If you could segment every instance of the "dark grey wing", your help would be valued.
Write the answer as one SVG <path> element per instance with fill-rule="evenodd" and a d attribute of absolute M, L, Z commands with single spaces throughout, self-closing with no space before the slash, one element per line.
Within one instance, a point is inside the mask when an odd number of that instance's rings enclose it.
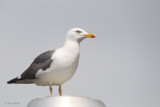
<path fill-rule="evenodd" d="M 21 77 L 17 77 L 13 79 L 12 79 L 6 83 L 8 83 L 9 84 L 16 83 L 29 84 L 34 82 L 32 80 L 36 78 L 35 76 L 38 70 L 43 69 L 41 70 L 45 70 L 50 67 L 51 64 L 53 60 L 51 58 L 55 51 L 54 50 L 50 50 L 50 51 L 45 52 L 41 54 L 36 58 L 35 59 L 29 67 L 29 68 L 24 71 L 21 75 Z"/>
<path fill-rule="evenodd" d="M 21 75 L 21 78 L 24 79 L 35 79 L 35 76 L 38 70 L 41 70 L 39 69 L 45 70 L 50 67 L 51 64 L 53 60 L 51 58 L 55 51 L 56 50 L 52 50 L 45 52 L 41 54 L 37 57 L 36 57 L 32 63 L 29 67 L 29 68 L 24 71 Z"/>

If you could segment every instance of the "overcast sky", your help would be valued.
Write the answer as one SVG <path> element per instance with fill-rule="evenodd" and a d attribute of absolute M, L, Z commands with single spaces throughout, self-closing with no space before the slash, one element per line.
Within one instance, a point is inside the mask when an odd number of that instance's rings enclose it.
<path fill-rule="evenodd" d="M 88 32 L 97 34 L 97 38 L 93 39 L 85 39 L 81 44 L 81 53 L 79 66 L 75 74 L 72 79 L 63 84 L 62 88 L 63 90 L 63 95 L 80 96 L 84 96 L 99 99 L 105 103 L 109 107 L 160 107 L 160 30 L 160 0 L 0 0 L 0 69 L 1 77 L 0 88 L 0 107 L 10 106 L 11 107 L 25 107 L 28 103 L 30 101 L 36 98 L 42 98 L 50 95 L 48 87 L 44 87 L 33 85 L 10 85 L 6 84 L 7 81 L 21 74 L 30 64 L 36 56 L 45 51 L 62 47 L 66 33 L 70 29 L 76 27 L 82 28 Z M 53 87 L 53 94 L 58 96 L 58 87 Z"/>

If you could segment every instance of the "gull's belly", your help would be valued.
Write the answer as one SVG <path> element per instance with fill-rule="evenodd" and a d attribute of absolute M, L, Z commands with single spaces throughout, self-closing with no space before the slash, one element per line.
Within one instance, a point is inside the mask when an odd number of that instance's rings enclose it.
<path fill-rule="evenodd" d="M 70 67 L 54 70 L 54 69 L 50 72 L 47 74 L 47 81 L 51 82 L 50 83 L 50 84 L 55 85 L 60 85 L 67 81 L 68 80 L 72 77 L 76 70 L 77 69 L 71 66 Z"/>

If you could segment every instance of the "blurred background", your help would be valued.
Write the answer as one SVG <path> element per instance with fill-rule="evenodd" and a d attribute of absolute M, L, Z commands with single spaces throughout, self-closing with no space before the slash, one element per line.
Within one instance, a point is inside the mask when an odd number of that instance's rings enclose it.
<path fill-rule="evenodd" d="M 76 27 L 82 28 L 88 32 L 97 34 L 97 38 L 93 39 L 85 39 L 81 44 L 81 55 L 78 69 L 72 79 L 62 85 L 63 95 L 80 96 L 90 97 L 94 99 L 98 99 L 104 102 L 109 107 L 160 107 L 160 30 L 160 0 L 0 0 L 0 69 L 0 80 L 0 106 L 3 107 L 7 106 L 14 107 L 25 107 L 32 99 L 50 96 L 49 87 L 45 87 L 37 86 L 33 84 L 29 85 L 19 85 L 15 84 L 8 85 L 6 82 L 11 79 L 18 76 L 29 66 L 36 56 L 45 51 L 62 47 L 66 33 L 70 29 Z M 56 85 L 53 89 L 53 93 L 56 97 L 58 94 L 58 88 Z"/>

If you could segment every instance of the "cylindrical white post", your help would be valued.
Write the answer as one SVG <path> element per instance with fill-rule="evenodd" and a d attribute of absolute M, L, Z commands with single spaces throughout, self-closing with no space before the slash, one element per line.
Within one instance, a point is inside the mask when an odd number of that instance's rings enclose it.
<path fill-rule="evenodd" d="M 35 99 L 30 102 L 29 103 L 27 106 L 28 107 L 105 107 L 105 105 L 102 101 L 89 98 L 85 97 L 68 96 L 55 96 L 53 97 L 39 98 Z"/>

